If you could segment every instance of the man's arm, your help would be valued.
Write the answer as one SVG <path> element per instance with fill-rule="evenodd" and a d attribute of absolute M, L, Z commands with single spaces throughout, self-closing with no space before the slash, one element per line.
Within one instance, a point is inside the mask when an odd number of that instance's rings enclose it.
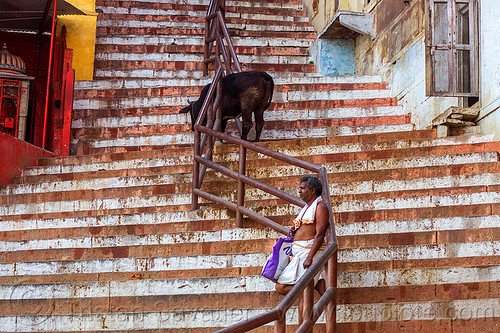
<path fill-rule="evenodd" d="M 322 201 L 318 203 L 316 210 L 316 231 L 312 247 L 306 259 L 303 264 L 304 268 L 308 268 L 312 265 L 312 261 L 314 256 L 319 249 L 323 243 L 326 231 L 329 224 L 329 212 L 326 205 Z"/>

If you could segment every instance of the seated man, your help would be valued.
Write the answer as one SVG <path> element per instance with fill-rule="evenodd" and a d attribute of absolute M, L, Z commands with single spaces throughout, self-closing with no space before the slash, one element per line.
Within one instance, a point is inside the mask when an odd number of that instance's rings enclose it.
<path fill-rule="evenodd" d="M 326 231 L 329 224 L 329 212 L 326 205 L 321 199 L 322 189 L 322 184 L 318 178 L 311 176 L 306 176 L 301 178 L 299 188 L 299 197 L 306 202 L 300 213 L 294 220 L 294 225 L 290 230 L 294 237 L 292 248 L 293 257 L 279 278 L 276 284 L 276 289 L 278 293 L 285 295 L 292 289 L 295 284 L 312 264 L 313 260 L 321 253 Z M 315 288 L 322 295 L 325 290 L 325 279 L 320 279 L 320 273 L 315 277 Z"/>

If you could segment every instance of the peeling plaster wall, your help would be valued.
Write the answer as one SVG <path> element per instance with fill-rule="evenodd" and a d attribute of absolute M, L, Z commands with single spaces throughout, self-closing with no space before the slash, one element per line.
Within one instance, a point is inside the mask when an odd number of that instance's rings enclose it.
<path fill-rule="evenodd" d="M 412 116 L 412 121 L 418 129 L 427 128 L 433 119 L 449 107 L 458 105 L 458 98 L 426 97 L 425 19 L 427 0 L 414 0 L 407 4 L 402 0 L 379 0 L 366 8 L 376 16 L 377 37 L 373 40 L 367 37 L 358 37 L 356 55 L 356 65 L 359 73 L 366 74 L 378 74 L 391 84 L 393 94 Z"/>
<path fill-rule="evenodd" d="M 303 6 L 311 20 L 316 32 L 320 32 L 329 22 L 334 16 L 336 11 L 335 4 L 336 6 L 336 1 L 339 1 L 339 10 L 346 10 L 358 12 L 362 12 L 363 10 L 365 0 L 302 0 Z"/>
<path fill-rule="evenodd" d="M 406 49 L 401 54 L 394 62 L 389 65 L 392 78 L 392 93 L 399 99 L 399 104 L 404 106 L 407 111 L 411 112 L 412 117 L 412 121 L 419 129 L 428 127 L 431 121 L 437 116 L 451 106 L 456 106 L 458 102 L 458 98 L 431 97 L 426 96 L 425 49 L 425 45 L 423 36 Z"/>
<path fill-rule="evenodd" d="M 483 133 L 495 133 L 495 139 L 500 140 L 500 56 L 500 45 L 498 37 L 500 33 L 500 1 L 496 0 L 481 0 L 479 9 L 480 17 L 480 33 L 479 37 L 480 43 L 480 98 L 481 108 L 479 126 L 480 124 Z"/>
<path fill-rule="evenodd" d="M 418 129 L 427 128 L 435 117 L 451 106 L 461 106 L 461 99 L 449 97 L 426 97 L 425 29 L 428 0 L 411 0 L 408 4 L 401 0 L 376 0 L 364 7 L 364 0 L 340 0 L 340 9 L 374 13 L 376 17 L 376 38 L 372 40 L 365 36 L 359 36 L 356 41 L 356 70 L 358 74 L 379 74 L 390 84 L 394 95 L 412 116 L 412 121 Z M 500 0 L 479 0 L 480 22 L 479 26 L 480 78 L 480 125 L 483 133 L 495 133 L 496 139 L 500 139 L 500 56 L 500 44 L 497 39 L 500 32 Z M 315 6 L 316 10 L 313 17 L 313 0 L 303 0 L 303 4 L 313 21 L 316 31 L 321 31 L 334 15 L 334 0 L 317 0 Z"/>

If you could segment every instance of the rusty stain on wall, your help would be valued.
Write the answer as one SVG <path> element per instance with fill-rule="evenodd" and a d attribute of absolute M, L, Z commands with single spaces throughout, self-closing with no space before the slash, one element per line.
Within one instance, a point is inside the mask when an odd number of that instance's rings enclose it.
<path fill-rule="evenodd" d="M 403 0 L 394 1 L 392 0 L 381 0 L 370 12 L 376 16 L 376 29 L 377 37 L 373 40 L 366 38 L 359 39 L 358 51 L 362 51 L 358 55 L 358 72 L 371 74 L 384 65 L 384 64 L 393 62 L 399 53 L 414 42 L 424 30 L 425 26 L 425 0 L 414 0 L 409 4 L 405 4 Z M 374 63 L 374 59 L 379 59 L 378 63 Z M 375 57 L 373 53 L 377 53 Z"/>
<path fill-rule="evenodd" d="M 316 15 L 318 13 L 319 9 L 319 0 L 313 0 L 312 7 L 313 11 L 313 15 Z"/>

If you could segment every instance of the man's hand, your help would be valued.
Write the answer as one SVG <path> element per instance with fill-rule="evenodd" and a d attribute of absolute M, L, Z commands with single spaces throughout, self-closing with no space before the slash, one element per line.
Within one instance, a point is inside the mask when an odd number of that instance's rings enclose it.
<path fill-rule="evenodd" d="M 303 264 L 303 266 L 306 270 L 307 269 L 312 265 L 312 258 L 308 256 L 305 260 Z"/>

